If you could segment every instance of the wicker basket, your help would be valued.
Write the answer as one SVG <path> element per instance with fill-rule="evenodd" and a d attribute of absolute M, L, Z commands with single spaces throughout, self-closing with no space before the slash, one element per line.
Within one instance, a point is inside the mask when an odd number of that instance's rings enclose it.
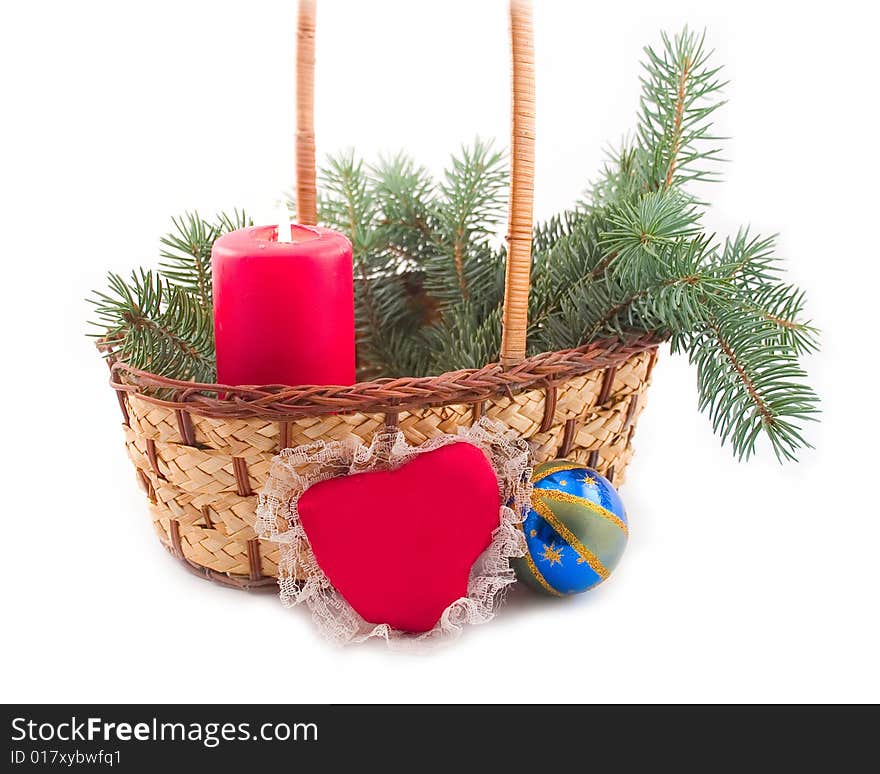
<path fill-rule="evenodd" d="M 581 461 L 620 484 L 632 453 L 631 441 L 656 357 L 658 340 L 645 336 L 524 358 L 531 251 L 534 138 L 534 84 L 531 15 L 528 3 L 512 0 L 510 13 L 513 60 L 513 130 L 508 263 L 501 362 L 433 377 L 381 379 L 349 386 L 237 387 L 176 381 L 132 368 L 109 353 L 111 381 L 122 411 L 127 448 L 141 484 L 148 496 L 155 530 L 168 549 L 197 573 L 229 586 L 246 589 L 274 586 L 277 569 L 277 546 L 257 540 L 253 528 L 258 492 L 265 482 L 272 457 L 280 449 L 322 439 L 340 440 L 353 435 L 367 441 L 383 426 L 398 427 L 413 444 L 440 433 L 453 433 L 485 415 L 500 421 L 530 440 L 537 462 L 560 457 Z M 314 1 L 300 2 L 297 68 L 297 194 L 299 222 L 315 223 L 315 184 L 312 115 L 314 44 Z"/>

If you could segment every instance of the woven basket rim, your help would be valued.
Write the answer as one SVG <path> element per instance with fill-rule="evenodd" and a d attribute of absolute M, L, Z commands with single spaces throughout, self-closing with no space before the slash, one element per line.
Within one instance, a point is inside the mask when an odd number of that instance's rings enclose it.
<path fill-rule="evenodd" d="M 210 418 L 257 418 L 283 421 L 327 414 L 370 413 L 397 413 L 425 407 L 479 402 L 498 395 L 510 395 L 535 386 L 550 386 L 590 371 L 617 367 L 636 354 L 656 348 L 665 339 L 654 334 L 640 333 L 617 339 L 599 340 L 576 348 L 540 353 L 506 369 L 497 361 L 476 369 L 462 369 L 433 376 L 384 378 L 361 382 L 349 386 L 329 385 L 303 385 L 292 387 L 283 385 L 243 386 L 201 383 L 171 379 L 132 367 L 114 356 L 112 343 L 103 342 L 98 345 L 106 353 L 111 371 L 111 386 L 120 393 L 136 394 L 139 398 L 162 407 L 187 411 Z M 165 397 L 150 393 L 156 390 L 166 391 Z"/>

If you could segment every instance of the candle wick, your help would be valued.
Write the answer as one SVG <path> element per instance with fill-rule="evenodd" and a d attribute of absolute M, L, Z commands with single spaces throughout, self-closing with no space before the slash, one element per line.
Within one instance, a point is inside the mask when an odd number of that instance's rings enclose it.
<path fill-rule="evenodd" d="M 289 212 L 286 206 L 282 203 L 279 209 L 279 220 L 277 241 L 287 243 L 292 242 L 292 233 Z"/>

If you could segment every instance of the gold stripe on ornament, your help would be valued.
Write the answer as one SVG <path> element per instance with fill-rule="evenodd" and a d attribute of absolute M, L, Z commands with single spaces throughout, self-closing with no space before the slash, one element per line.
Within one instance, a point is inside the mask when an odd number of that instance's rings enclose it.
<path fill-rule="evenodd" d="M 555 473 L 569 470 L 582 469 L 586 466 L 578 463 L 561 462 L 552 465 L 552 466 L 544 470 L 542 470 L 540 474 L 536 473 L 532 475 L 531 482 L 534 484 Z"/>
<path fill-rule="evenodd" d="M 602 580 L 607 579 L 610 574 L 596 555 L 591 552 L 577 537 L 572 531 L 559 520 L 547 504 L 540 498 L 533 498 L 532 505 L 533 509 L 568 543 Z"/>
<path fill-rule="evenodd" d="M 622 519 L 612 512 L 592 501 L 588 499 L 576 496 L 565 492 L 554 490 L 543 490 L 537 489 L 534 493 L 540 493 L 542 499 L 568 503 L 579 506 L 584 507 L 619 527 L 628 537 L 628 526 Z"/>
<path fill-rule="evenodd" d="M 549 594 L 557 596 L 564 596 L 551 586 L 540 571 L 534 561 L 531 555 L 528 543 L 526 543 L 524 554 L 524 558 L 532 575 Z M 522 531 L 522 526 L 518 524 L 518 528 Z"/>

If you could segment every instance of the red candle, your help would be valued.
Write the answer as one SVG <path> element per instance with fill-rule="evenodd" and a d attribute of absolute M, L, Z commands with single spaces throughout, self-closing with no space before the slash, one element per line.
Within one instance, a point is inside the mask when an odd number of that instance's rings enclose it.
<path fill-rule="evenodd" d="M 243 228 L 221 236 L 214 244 L 212 255 L 214 313 L 218 382 L 230 385 L 255 385 L 352 384 L 355 379 L 355 349 L 352 247 L 345 235 L 323 228 L 291 225 L 291 241 L 279 241 L 276 226 Z"/>

